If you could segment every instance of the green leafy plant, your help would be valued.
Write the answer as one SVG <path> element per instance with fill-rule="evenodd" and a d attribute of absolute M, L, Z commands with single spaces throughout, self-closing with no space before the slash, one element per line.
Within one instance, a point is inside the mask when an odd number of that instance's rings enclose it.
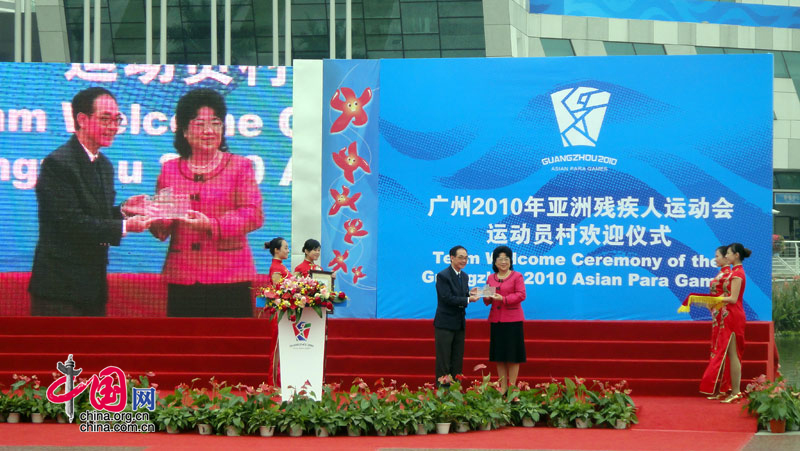
<path fill-rule="evenodd" d="M 800 277 L 796 277 L 789 281 L 777 282 L 773 283 L 773 291 L 772 295 L 773 305 L 773 309 L 772 316 L 776 332 L 796 331 L 800 331 Z"/>
<path fill-rule="evenodd" d="M 544 420 L 547 416 L 547 409 L 545 408 L 546 398 L 545 393 L 540 389 L 532 389 L 525 383 L 519 382 L 520 387 L 509 387 L 509 396 L 512 400 L 518 397 L 519 401 L 510 403 L 510 415 L 512 423 L 519 426 L 522 423 L 524 418 L 529 418 L 534 422 L 538 422 Z"/>
<path fill-rule="evenodd" d="M 192 426 L 193 410 L 189 408 L 181 407 L 174 402 L 163 406 L 159 406 L 154 413 L 152 421 L 159 427 L 159 430 L 165 430 L 169 427 L 179 431 L 186 430 Z"/>
<path fill-rule="evenodd" d="M 212 408 L 211 425 L 218 434 L 224 433 L 225 429 L 229 426 L 235 427 L 239 432 L 245 429 L 248 417 L 251 412 L 244 403 L 243 398 L 231 393 L 233 387 L 218 385 L 216 392 L 220 398 L 212 397 L 216 409 Z"/>
<path fill-rule="evenodd" d="M 590 393 L 596 406 L 596 411 L 593 417 L 596 424 L 601 425 L 607 425 L 611 427 L 617 427 L 617 422 L 620 421 L 626 424 L 633 424 L 638 423 L 638 419 L 634 403 L 630 395 L 631 391 L 627 386 L 627 382 L 623 380 L 617 384 L 605 383 L 598 381 L 594 381 L 594 384 L 599 387 L 599 391 Z"/>
<path fill-rule="evenodd" d="M 589 420 L 595 415 L 595 406 L 587 388 L 584 379 L 576 377 L 574 381 L 570 378 L 566 378 L 564 384 L 566 390 L 565 397 L 568 401 L 566 410 L 569 421 L 580 420 Z"/>
<path fill-rule="evenodd" d="M 253 410 L 249 415 L 246 429 L 245 431 L 249 434 L 257 432 L 261 426 L 272 427 L 277 427 L 282 412 L 279 410 L 277 405 L 266 407 Z"/>
<path fill-rule="evenodd" d="M 435 386 L 431 383 L 426 383 L 425 386 L 415 393 L 410 395 L 407 402 L 410 419 L 410 423 L 415 427 L 421 424 L 425 431 L 431 431 L 435 426 L 437 406 L 439 404 L 434 392 Z"/>
<path fill-rule="evenodd" d="M 362 434 L 368 432 L 374 423 L 374 411 L 372 403 L 370 401 L 370 393 L 369 386 L 360 378 L 356 378 L 347 397 L 342 404 L 342 411 L 345 421 L 349 428 Z"/>
<path fill-rule="evenodd" d="M 759 425 L 765 426 L 770 420 L 785 420 L 789 423 L 800 424 L 800 391 L 786 382 L 780 374 L 775 381 L 770 380 L 763 374 L 749 382 L 745 390 L 745 396 L 748 402 L 742 407 L 750 414 L 758 417 Z"/>
<path fill-rule="evenodd" d="M 41 400 L 35 399 L 34 393 L 38 386 L 38 381 L 35 376 L 31 377 L 14 374 L 12 378 L 16 381 L 12 384 L 7 398 L 6 405 L 9 413 L 18 413 L 23 417 L 30 417 L 31 413 L 39 413 L 41 406 Z"/>
<path fill-rule="evenodd" d="M 313 421 L 315 417 L 315 411 L 317 408 L 317 402 L 312 398 L 313 394 L 306 392 L 304 388 L 293 394 L 290 401 L 281 404 L 282 413 L 276 425 L 282 431 L 287 431 L 292 428 L 300 428 L 304 431 L 312 431 L 314 426 Z"/>
<path fill-rule="evenodd" d="M 464 396 L 465 401 L 471 408 L 471 414 L 468 421 L 473 429 L 476 429 L 486 425 L 496 425 L 508 423 L 510 421 L 512 408 L 511 403 L 505 401 L 502 395 L 497 388 L 498 382 L 491 383 L 491 374 L 487 373 L 479 379 L 474 380 L 471 386 L 465 391 Z M 509 399 L 513 399 L 517 398 L 519 390 L 515 388 L 509 394 Z M 485 369 L 485 365 L 481 364 L 472 369 L 475 371 Z"/>

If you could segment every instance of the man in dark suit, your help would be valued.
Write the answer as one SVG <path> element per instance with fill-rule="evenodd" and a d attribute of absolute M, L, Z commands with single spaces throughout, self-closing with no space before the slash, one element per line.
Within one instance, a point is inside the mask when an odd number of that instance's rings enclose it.
<path fill-rule="evenodd" d="M 145 215 L 145 195 L 133 196 L 122 206 L 115 206 L 114 172 L 111 162 L 99 150 L 112 144 L 121 120 L 116 99 L 107 89 L 96 87 L 81 91 L 72 100 L 72 113 L 76 132 L 66 143 L 51 153 L 43 160 L 36 187 L 38 205 L 39 237 L 35 253 L 29 288 L 31 295 L 31 314 L 37 316 L 104 316 L 106 312 L 108 245 L 118 245 L 125 234 L 146 231 L 151 220 Z"/>
<path fill-rule="evenodd" d="M 468 276 L 463 270 L 468 260 L 467 250 L 462 246 L 455 246 L 449 252 L 451 265 L 437 274 L 436 282 L 437 300 L 437 308 L 434 320 L 436 359 L 436 377 L 438 385 L 441 377 L 448 375 L 454 377 L 462 373 L 465 336 L 465 309 L 469 303 L 477 300 L 477 289 L 469 290 L 468 285 Z"/>

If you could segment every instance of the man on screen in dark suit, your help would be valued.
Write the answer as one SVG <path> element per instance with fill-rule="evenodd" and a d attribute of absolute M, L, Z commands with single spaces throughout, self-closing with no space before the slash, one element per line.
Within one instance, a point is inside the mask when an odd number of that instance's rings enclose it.
<path fill-rule="evenodd" d="M 437 385 L 442 376 L 448 375 L 454 377 L 462 373 L 465 336 L 465 309 L 469 303 L 477 300 L 477 289 L 469 290 L 468 285 L 468 276 L 463 270 L 468 260 L 467 250 L 462 246 L 455 246 L 449 252 L 451 265 L 437 274 L 436 282 L 437 300 L 437 308 L 434 320 L 436 359 L 436 373 Z"/>
<path fill-rule="evenodd" d="M 31 314 L 37 316 L 104 316 L 106 311 L 107 287 L 106 275 L 109 245 L 119 245 L 123 235 L 146 231 L 151 221 L 145 214 L 145 195 L 133 196 L 122 206 L 115 206 L 114 172 L 111 162 L 98 150 L 111 145 L 118 130 L 121 119 L 116 100 L 110 92 L 104 88 L 94 87 L 79 92 L 72 100 L 72 113 L 76 132 L 67 142 L 48 155 L 43 161 L 36 186 L 38 206 L 39 238 L 35 253 L 29 288 L 31 295 Z"/>

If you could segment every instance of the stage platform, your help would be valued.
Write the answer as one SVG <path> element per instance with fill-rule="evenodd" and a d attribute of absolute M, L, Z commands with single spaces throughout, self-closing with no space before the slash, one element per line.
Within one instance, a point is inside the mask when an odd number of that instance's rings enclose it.
<path fill-rule="evenodd" d="M 133 375 L 155 372 L 151 380 L 165 390 L 198 377 L 202 383 L 214 377 L 230 384 L 257 385 L 268 380 L 269 352 L 274 345 L 268 321 L 263 319 L 73 318 L 19 317 L 0 317 L 0 383 L 10 386 L 13 374 L 37 375 L 44 382 L 51 381 L 58 362 L 73 354 L 77 365 L 90 375 L 112 364 Z M 588 380 L 618 381 L 626 379 L 636 395 L 694 396 L 708 358 L 710 324 L 705 322 L 590 321 L 525 321 L 525 332 L 528 361 L 521 367 L 520 378 L 533 384 L 556 378 L 579 376 Z M 434 345 L 432 320 L 417 320 L 329 319 L 325 382 L 341 382 L 348 387 L 354 377 L 361 377 L 371 385 L 379 378 L 392 379 L 415 388 L 434 379 Z M 777 360 L 772 322 L 749 322 L 746 331 L 747 346 L 743 363 L 743 382 L 764 373 L 773 378 Z M 464 370 L 467 376 L 480 375 L 472 370 L 477 364 L 486 364 L 491 371 L 494 367 L 488 361 L 489 327 L 485 320 L 468 320 Z"/>

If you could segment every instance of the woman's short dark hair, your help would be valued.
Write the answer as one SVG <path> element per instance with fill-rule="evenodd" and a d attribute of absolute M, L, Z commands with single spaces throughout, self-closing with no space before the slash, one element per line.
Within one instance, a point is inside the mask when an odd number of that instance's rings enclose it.
<path fill-rule="evenodd" d="M 513 270 L 513 252 L 508 246 L 502 245 L 494 249 L 492 256 L 492 268 L 493 272 L 497 273 L 498 269 L 496 265 L 496 261 L 500 254 L 504 253 L 511 261 L 509 268 L 509 270 Z"/>
<path fill-rule="evenodd" d="M 184 135 L 189 125 L 189 122 L 197 116 L 199 110 L 204 107 L 208 107 L 212 109 L 217 117 L 224 122 L 227 114 L 227 107 L 223 96 L 213 89 L 203 88 L 198 88 L 190 91 L 181 97 L 177 104 L 175 113 L 176 129 L 173 145 L 181 157 L 188 158 L 192 153 L 192 149 Z M 224 127 L 219 150 L 224 151 L 228 150 L 224 134 Z"/>
<path fill-rule="evenodd" d="M 321 248 L 321 246 L 320 242 L 314 239 L 307 239 L 304 244 L 302 248 L 302 252 L 308 251 L 312 251 L 316 249 Z"/>
<path fill-rule="evenodd" d="M 732 243 L 727 247 L 734 253 L 738 253 L 740 257 L 740 262 L 747 258 L 751 255 L 751 250 L 746 248 L 740 243 Z"/>
<path fill-rule="evenodd" d="M 274 257 L 277 250 L 279 250 L 282 246 L 282 242 L 286 241 L 284 238 L 280 237 L 276 237 L 264 245 L 269 250 L 270 254 Z"/>
<path fill-rule="evenodd" d="M 718 252 L 724 257 L 726 254 L 729 246 L 723 245 L 724 246 L 719 246 L 715 251 L 715 253 Z"/>

